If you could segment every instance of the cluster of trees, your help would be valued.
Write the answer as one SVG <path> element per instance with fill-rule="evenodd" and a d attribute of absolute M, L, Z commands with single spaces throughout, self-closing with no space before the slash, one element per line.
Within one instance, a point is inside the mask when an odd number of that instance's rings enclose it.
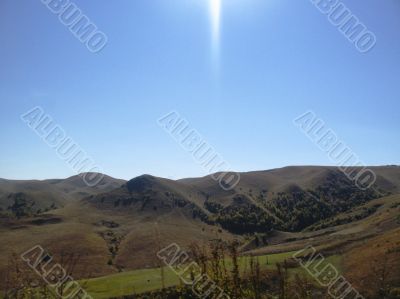
<path fill-rule="evenodd" d="M 282 224 L 276 228 L 290 231 L 299 231 L 315 223 L 322 219 L 325 219 L 332 216 L 334 213 L 330 208 L 328 204 L 315 198 L 308 193 L 304 192 L 295 192 L 291 193 L 278 193 L 275 198 L 267 203 L 267 208 L 275 214 L 278 218 L 282 220 Z"/>
<path fill-rule="evenodd" d="M 216 218 L 216 222 L 220 224 L 223 228 L 231 232 L 239 234 L 255 233 L 260 232 L 267 232 L 271 230 L 275 225 L 274 219 L 266 212 L 262 209 L 254 205 L 247 204 L 249 205 L 231 206 L 226 208 L 222 210 L 220 210 Z"/>
<path fill-rule="evenodd" d="M 223 206 L 220 204 L 216 202 L 211 202 L 213 201 L 206 200 L 204 204 L 205 208 L 212 213 L 217 214 L 221 211 L 223 210 Z"/>
<path fill-rule="evenodd" d="M 33 199 L 29 198 L 25 193 L 20 192 L 16 193 L 10 193 L 7 198 L 12 200 L 12 204 L 9 205 L 6 210 L 0 210 L 0 215 L 7 217 L 15 217 L 19 219 L 23 217 L 35 216 L 43 213 L 58 208 L 54 202 L 49 205 L 50 206 L 44 207 L 38 207 Z"/>
<path fill-rule="evenodd" d="M 374 205 L 374 206 L 366 208 L 365 207 L 359 211 L 353 214 L 346 216 L 345 216 L 324 220 L 315 224 L 311 226 L 306 229 L 308 231 L 314 231 L 326 228 L 345 224 L 360 220 L 365 218 L 376 212 L 376 211 L 380 205 Z"/>
<path fill-rule="evenodd" d="M 215 224 L 213 220 L 202 210 L 192 203 L 190 204 L 189 205 L 190 210 L 191 208 L 192 214 L 193 219 L 199 219 L 204 222 L 208 224 Z"/>

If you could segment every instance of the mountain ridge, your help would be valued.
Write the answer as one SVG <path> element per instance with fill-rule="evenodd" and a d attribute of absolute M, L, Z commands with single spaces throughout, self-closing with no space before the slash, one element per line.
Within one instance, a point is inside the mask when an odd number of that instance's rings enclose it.
<path fill-rule="evenodd" d="M 372 190 L 361 190 L 336 167 L 305 167 L 296 166 L 262 171 L 240 173 L 241 181 L 231 190 L 225 191 L 211 176 L 174 180 L 148 175 L 142 175 L 126 181 L 105 176 L 103 185 L 87 187 L 79 176 L 44 181 L 14 181 L 0 180 L 0 235 L 5 246 L 0 249 L 0 274 L 5 273 L 7 266 L 7 259 L 14 251 L 21 253 L 38 244 L 58 255 L 65 250 L 83 257 L 75 276 L 81 277 L 106 275 L 130 269 L 156 267 L 155 252 L 157 248 L 174 243 L 186 248 L 194 241 L 204 242 L 217 239 L 228 241 L 235 239 L 242 243 L 244 251 L 260 252 L 300 249 L 309 239 L 325 246 L 336 243 L 337 235 L 330 235 L 340 231 L 346 238 L 342 241 L 350 242 L 354 237 L 353 231 L 363 231 L 363 236 L 369 237 L 392 229 L 398 225 L 396 221 L 399 207 L 400 167 L 394 166 L 372 167 L 377 176 L 376 188 L 380 193 Z"/>

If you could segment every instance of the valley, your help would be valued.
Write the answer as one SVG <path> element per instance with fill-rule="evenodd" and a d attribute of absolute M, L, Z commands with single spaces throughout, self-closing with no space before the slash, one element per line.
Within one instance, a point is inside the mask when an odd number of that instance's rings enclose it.
<path fill-rule="evenodd" d="M 290 258 L 293 253 L 311 245 L 334 262 L 343 274 L 353 279 L 355 284 L 365 288 L 362 284 L 370 278 L 371 272 L 366 269 L 357 271 L 354 263 L 371 266 L 371 260 L 384 257 L 387 249 L 399 253 L 400 243 L 400 167 L 394 166 L 370 167 L 377 173 L 377 181 L 371 190 L 359 190 L 335 167 L 290 167 L 265 171 L 241 173 L 241 181 L 233 190 L 225 191 L 211 177 L 171 180 L 145 175 L 127 181 L 106 177 L 97 187 L 86 187 L 78 176 L 62 180 L 32 181 L 0 181 L 0 233 L 2 244 L 0 251 L 0 277 L 7 277 L 13 255 L 17 256 L 36 245 L 43 246 L 56 260 L 67 254 L 75 257 L 77 261 L 72 273 L 94 298 L 108 298 L 152 291 L 162 288 L 179 285 L 179 278 L 166 268 L 161 284 L 160 263 L 156 252 L 174 242 L 187 250 L 195 243 L 205 245 L 216 241 L 228 244 L 234 241 L 238 243 L 238 254 L 243 258 L 257 256 L 263 266 L 269 258 L 268 270 Z M 304 269 L 295 266 L 291 273 L 305 273 Z M 398 271 L 391 276 L 396 285 L 400 276 Z M 397 263 L 399 254 L 391 254 L 392 263 Z M 9 288 L 8 282 L 4 278 L 1 284 L 3 289 Z M 380 250 L 371 250 L 377 243 Z M 241 266 L 245 272 L 248 266 Z"/>

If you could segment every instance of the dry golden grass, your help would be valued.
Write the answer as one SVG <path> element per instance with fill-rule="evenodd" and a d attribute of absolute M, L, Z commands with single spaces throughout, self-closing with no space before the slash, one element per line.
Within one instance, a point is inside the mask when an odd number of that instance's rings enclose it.
<path fill-rule="evenodd" d="M 400 287 L 400 228 L 398 228 L 366 241 L 361 245 L 354 248 L 344 255 L 344 263 L 345 275 L 353 284 L 357 289 L 362 290 L 364 295 L 370 298 L 379 298 L 380 294 L 378 290 L 395 286 Z"/>

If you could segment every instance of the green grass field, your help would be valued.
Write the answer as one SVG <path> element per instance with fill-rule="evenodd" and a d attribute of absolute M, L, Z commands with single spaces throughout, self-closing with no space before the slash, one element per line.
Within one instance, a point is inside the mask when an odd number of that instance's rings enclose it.
<path fill-rule="evenodd" d="M 93 279 L 81 282 L 82 287 L 95 299 L 115 297 L 136 293 L 142 293 L 148 291 L 159 289 L 161 288 L 161 269 L 145 269 L 143 270 L 135 270 Z M 164 268 L 164 281 L 166 287 L 177 285 L 179 284 L 179 278 L 168 268 Z"/>
<path fill-rule="evenodd" d="M 81 282 L 83 288 L 95 299 L 102 299 L 126 295 L 136 293 L 142 293 L 148 291 L 156 290 L 161 288 L 161 269 L 145 269 L 143 270 L 135 270 L 107 276 L 88 280 Z M 258 257 L 259 262 L 262 269 L 274 269 L 276 264 L 292 256 L 294 252 L 285 252 L 287 253 L 273 254 Z M 166 287 L 177 285 L 180 283 L 179 279 L 173 271 L 168 268 L 164 268 L 164 281 Z M 336 266 L 339 271 L 341 271 L 341 260 L 340 256 L 331 256 L 326 259 L 325 263 L 331 263 Z M 245 271 L 248 264 L 249 257 L 242 257 L 240 260 L 241 271 Z M 300 268 L 290 269 L 290 273 L 305 274 L 304 270 Z M 228 268 L 231 264 L 231 261 L 227 260 L 226 264 Z"/>
<path fill-rule="evenodd" d="M 134 270 L 106 276 L 87 280 L 80 280 L 81 286 L 95 299 L 104 299 L 139 293 L 161 289 L 162 288 L 161 277 L 161 269 L 157 268 L 148 269 Z M 283 253 L 266 255 L 257 257 L 262 269 L 275 269 L 276 263 L 281 262 L 288 258 L 292 257 L 294 252 Z M 177 275 L 170 268 L 164 267 L 164 281 L 165 287 L 169 287 L 179 285 L 180 281 Z M 342 257 L 338 255 L 326 257 L 324 264 L 332 263 L 340 273 L 342 271 Z M 241 257 L 239 261 L 240 271 L 245 272 L 248 268 L 249 257 Z M 288 269 L 290 275 L 298 274 L 308 275 L 302 267 Z M 230 268 L 232 264 L 230 259 L 225 261 L 227 267 Z M 0 298 L 4 298 L 1 293 Z"/>

